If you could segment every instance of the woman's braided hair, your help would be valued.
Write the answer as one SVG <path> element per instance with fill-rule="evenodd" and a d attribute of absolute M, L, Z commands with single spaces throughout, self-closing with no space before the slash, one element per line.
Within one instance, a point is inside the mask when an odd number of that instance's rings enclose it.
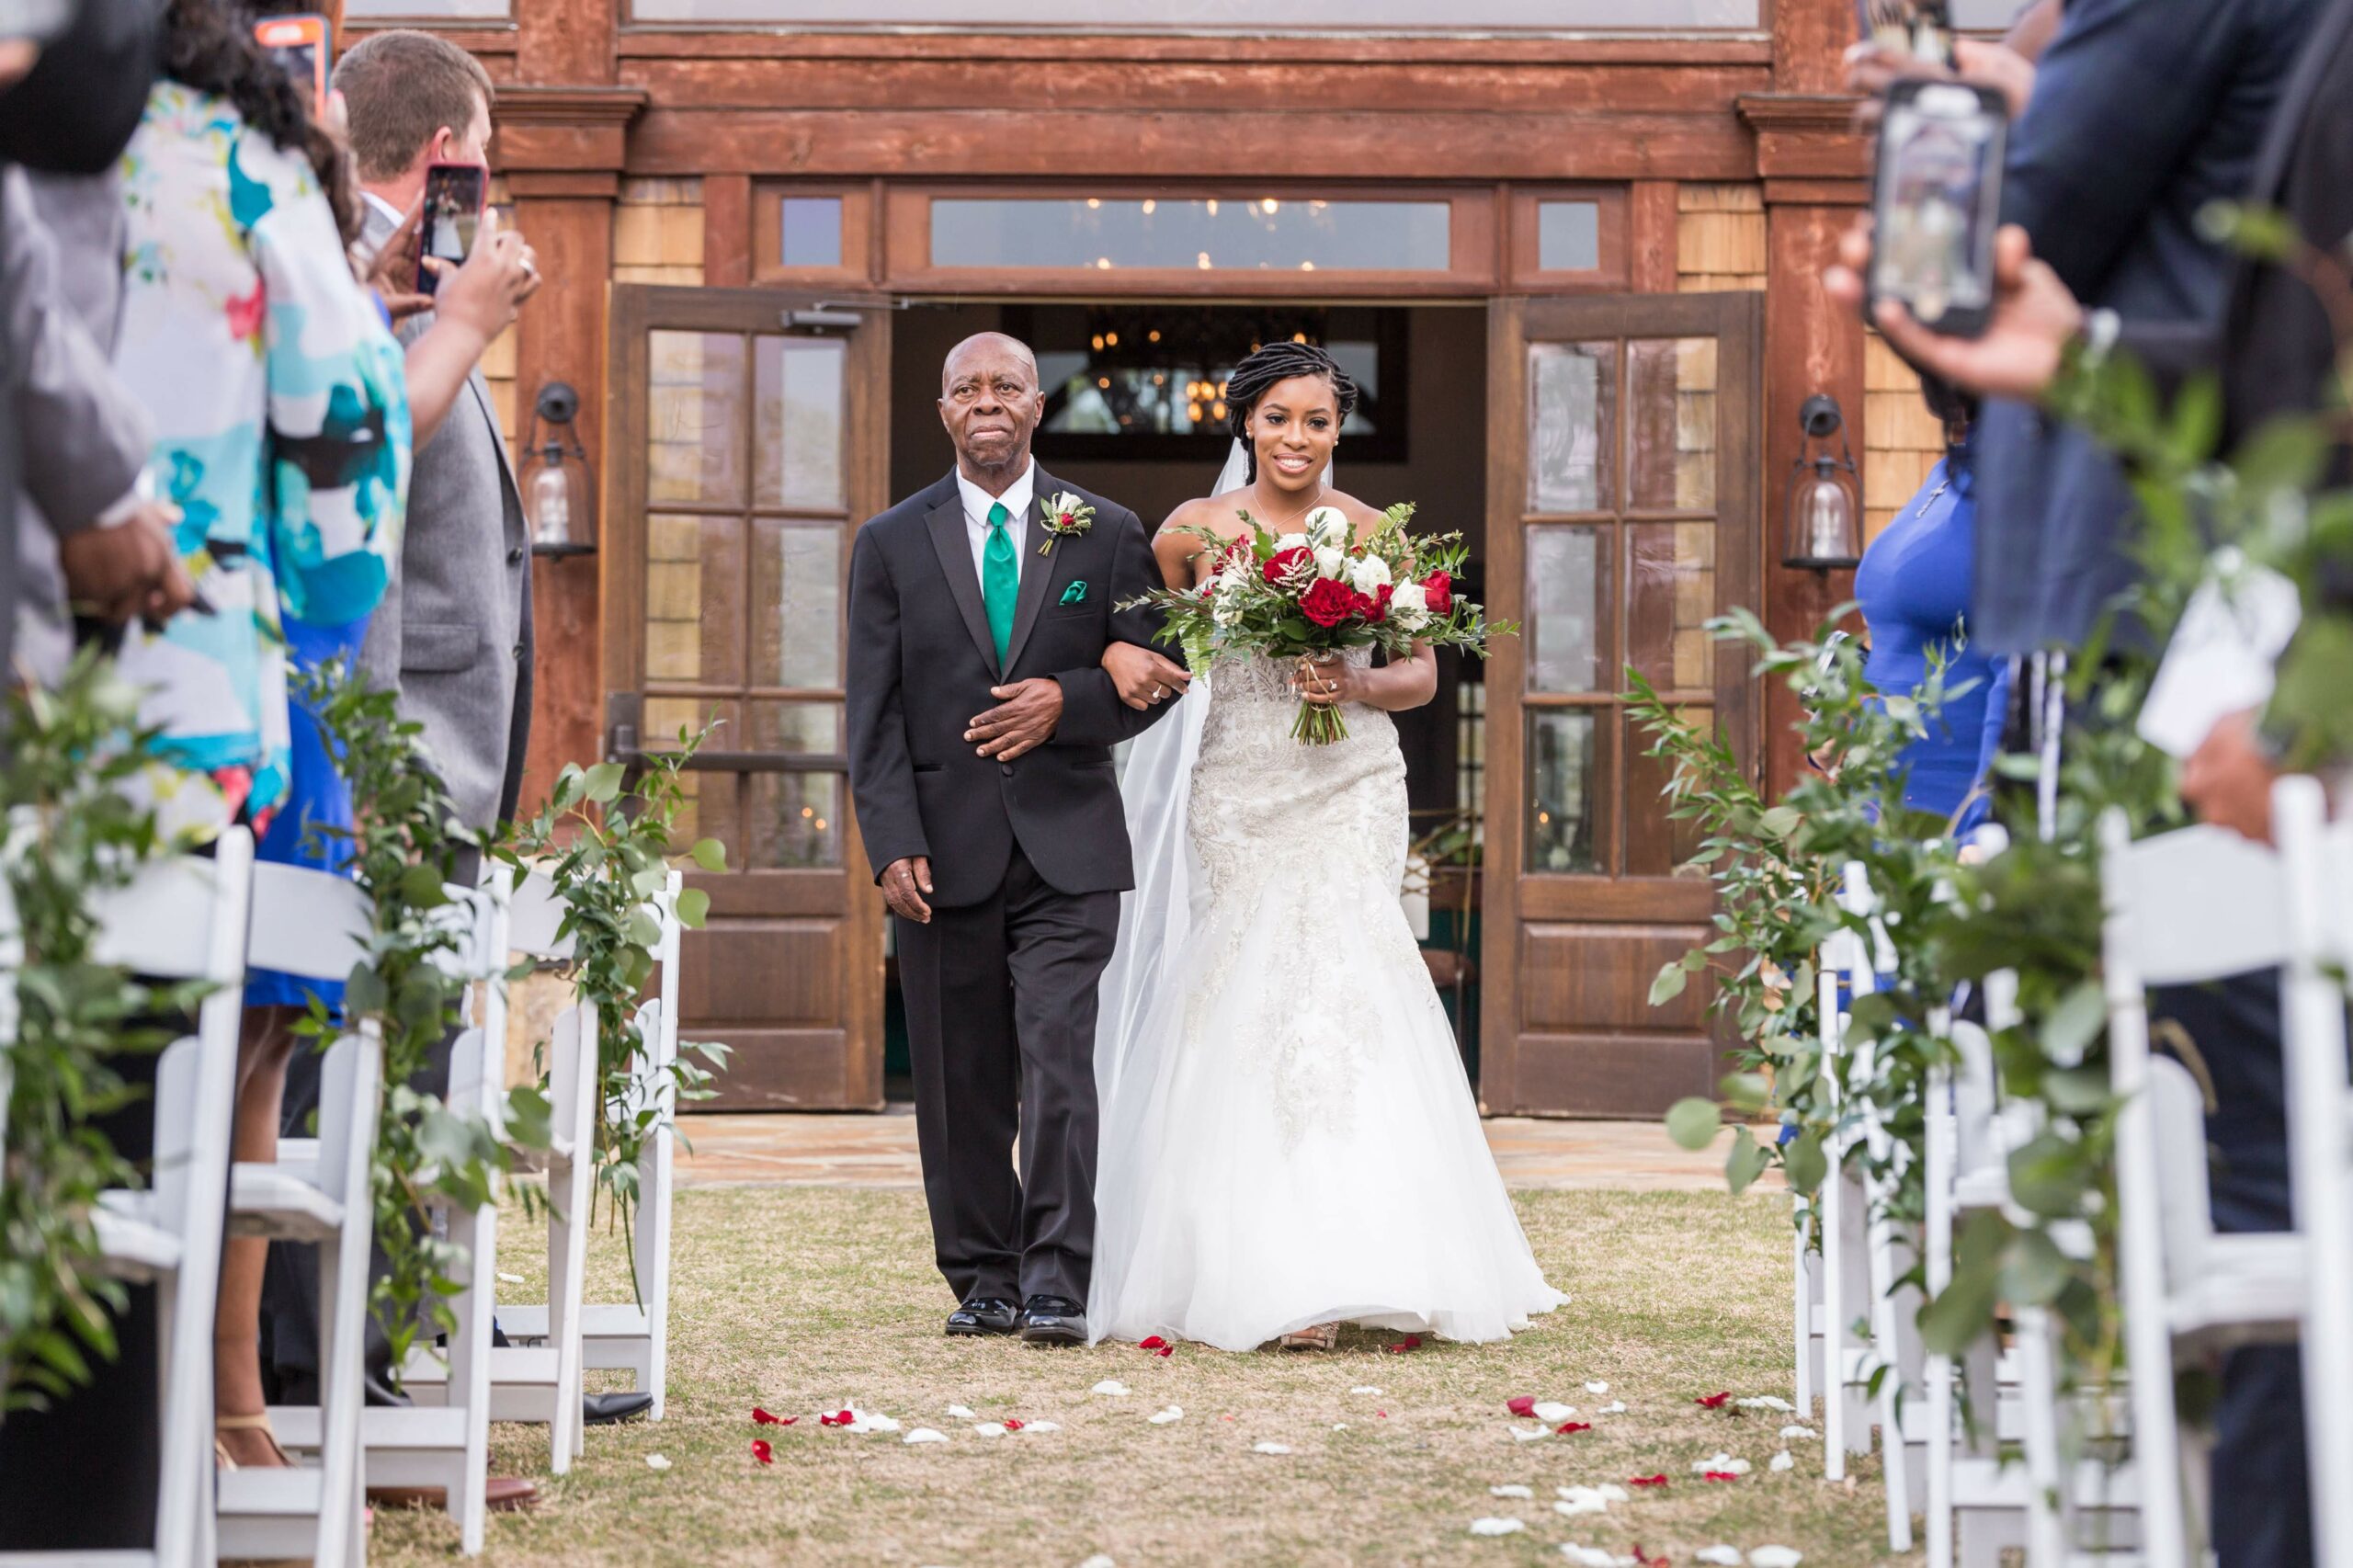
<path fill-rule="evenodd" d="M 1245 451 L 1245 482 L 1255 482 L 1256 471 L 1256 447 L 1247 428 L 1250 415 L 1267 391 L 1279 382 L 1295 378 L 1319 376 L 1328 379 L 1333 387 L 1341 420 L 1345 421 L 1356 405 L 1358 389 L 1326 349 L 1312 344 L 1286 340 L 1265 344 L 1242 359 L 1232 370 L 1224 386 L 1231 429 Z"/>

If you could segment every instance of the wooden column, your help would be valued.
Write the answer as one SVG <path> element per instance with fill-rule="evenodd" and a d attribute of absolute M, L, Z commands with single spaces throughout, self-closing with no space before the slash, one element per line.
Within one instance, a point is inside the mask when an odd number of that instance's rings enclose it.
<path fill-rule="evenodd" d="M 1761 582 L 1766 585 L 1764 617 L 1772 632 L 1784 640 L 1811 634 L 1852 591 L 1852 574 L 1785 569 L 1782 565 L 1790 472 L 1804 446 L 1797 413 L 1806 398 L 1819 392 L 1836 397 L 1847 423 L 1844 434 L 1859 465 L 1864 450 L 1864 330 L 1860 318 L 1829 301 L 1820 283 L 1836 244 L 1867 201 L 1867 145 L 1851 129 L 1852 98 L 1816 91 L 1741 96 L 1738 113 L 1755 132 L 1768 216 L 1768 310 L 1765 362 L 1765 461 Z M 1852 9 L 1840 5 L 1843 31 L 1829 30 L 1819 0 L 1781 0 L 1777 6 L 1777 55 L 1785 31 L 1801 36 L 1807 51 L 1791 61 L 1786 74 L 1809 83 L 1821 78 L 1825 56 L 1835 78 L 1838 51 L 1852 29 Z M 1794 782 L 1804 761 L 1793 726 L 1799 717 L 1793 695 L 1777 686 L 1766 694 L 1765 783 L 1776 794 Z M 1855 496 L 1860 526 L 1860 477 Z"/>
<path fill-rule="evenodd" d="M 645 103 L 641 89 L 594 86 L 514 86 L 500 91 L 494 149 L 516 204 L 517 225 L 535 249 L 545 282 L 518 322 L 517 391 L 518 438 L 540 388 L 552 381 L 568 382 L 581 395 L 577 428 L 597 477 L 599 511 L 608 494 L 615 457 L 605 437 L 607 301 L 611 266 L 611 233 L 628 125 Z M 592 763 L 602 756 L 600 554 L 535 561 L 533 580 L 537 647 L 531 738 L 520 811 L 535 810 L 565 762 Z"/>

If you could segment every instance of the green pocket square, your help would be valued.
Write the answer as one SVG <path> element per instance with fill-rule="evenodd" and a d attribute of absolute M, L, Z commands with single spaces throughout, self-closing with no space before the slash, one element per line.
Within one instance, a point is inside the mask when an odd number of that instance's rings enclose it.
<path fill-rule="evenodd" d="M 1084 580 L 1074 580 L 1066 587 L 1059 602 L 1063 606 L 1083 604 L 1086 597 L 1088 584 Z"/>

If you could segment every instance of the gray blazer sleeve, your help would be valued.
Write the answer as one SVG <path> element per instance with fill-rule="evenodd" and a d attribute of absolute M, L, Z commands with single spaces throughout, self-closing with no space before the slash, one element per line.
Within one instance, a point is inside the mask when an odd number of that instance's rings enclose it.
<path fill-rule="evenodd" d="M 9 168 L 0 182 L 0 310 L 6 312 L 6 338 L 13 347 L 8 365 L 22 449 L 22 485 L 60 534 L 80 531 L 134 489 L 152 446 L 152 432 L 144 410 L 117 381 L 108 363 L 62 295 L 53 241 L 37 215 L 20 173 Z"/>

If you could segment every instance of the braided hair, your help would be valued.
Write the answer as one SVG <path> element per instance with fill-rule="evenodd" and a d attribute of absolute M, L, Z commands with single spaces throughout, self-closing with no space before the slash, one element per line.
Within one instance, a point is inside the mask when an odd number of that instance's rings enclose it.
<path fill-rule="evenodd" d="M 1231 429 L 1245 452 L 1245 483 L 1255 483 L 1257 472 L 1255 443 L 1247 428 L 1250 415 L 1267 392 L 1281 381 L 1301 377 L 1323 377 L 1331 381 L 1342 422 L 1346 420 L 1358 402 L 1358 388 L 1330 353 L 1317 345 L 1286 340 L 1264 344 L 1241 360 L 1232 370 L 1224 386 Z"/>

